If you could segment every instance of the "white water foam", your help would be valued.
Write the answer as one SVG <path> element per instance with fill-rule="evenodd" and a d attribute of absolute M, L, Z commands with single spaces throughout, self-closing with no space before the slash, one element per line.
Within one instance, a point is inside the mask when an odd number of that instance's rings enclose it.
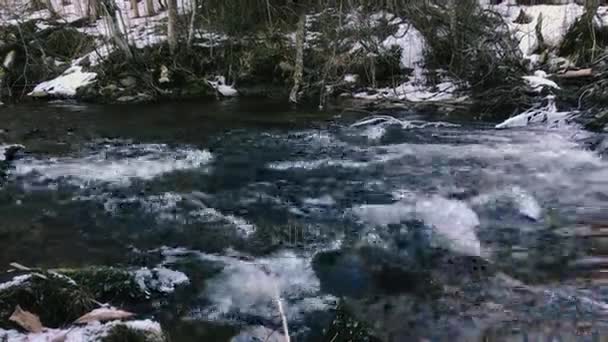
<path fill-rule="evenodd" d="M 158 222 L 178 222 L 184 224 L 195 221 L 212 224 L 225 224 L 234 227 L 239 234 L 243 237 L 248 237 L 256 232 L 256 226 L 243 218 L 229 214 L 225 214 L 217 209 L 208 206 L 197 198 L 197 194 L 184 194 L 168 192 L 157 195 L 145 196 L 144 197 L 136 196 L 125 198 L 105 198 L 104 208 L 107 212 L 114 215 L 120 215 L 122 207 L 126 205 L 129 211 L 133 205 L 147 214 L 154 215 Z M 85 200 L 89 198 L 76 197 L 76 199 L 81 199 Z M 100 197 L 93 197 L 92 201 Z"/>
<path fill-rule="evenodd" d="M 266 320 L 279 324 L 278 311 L 276 304 L 277 297 L 281 298 L 286 311 L 287 319 L 291 322 L 300 321 L 306 313 L 321 310 L 325 310 L 335 305 L 335 298 L 331 296 L 320 294 L 320 283 L 311 266 L 312 257 L 299 255 L 289 251 L 277 252 L 271 256 L 253 260 L 249 260 L 236 256 L 220 256 L 198 253 L 203 260 L 219 262 L 225 265 L 224 269 L 221 274 L 209 280 L 205 295 L 211 301 L 210 305 L 193 314 L 213 320 L 231 320 L 246 316 L 260 317 Z"/>
<path fill-rule="evenodd" d="M 209 151 L 184 148 L 174 148 L 161 144 L 134 144 L 136 145 L 118 146 L 106 145 L 103 150 L 81 157 L 52 158 L 43 160 L 30 158 L 21 160 L 15 163 L 15 169 L 12 174 L 23 177 L 32 176 L 39 182 L 51 180 L 55 181 L 63 179 L 73 185 L 85 187 L 93 183 L 106 183 L 116 186 L 128 186 L 133 179 L 149 180 L 162 175 L 176 171 L 197 169 L 211 162 L 213 158 Z"/>
<path fill-rule="evenodd" d="M 495 191 L 477 196 L 470 200 L 473 205 L 483 206 L 494 205 L 501 201 L 508 201 L 515 207 L 520 215 L 536 221 L 542 218 L 543 211 L 540 205 L 534 197 L 521 187 L 517 186 L 513 186 L 508 188 Z"/>
<path fill-rule="evenodd" d="M 384 227 L 391 224 L 398 224 L 408 220 L 421 220 L 428 226 L 432 228 L 433 236 L 435 241 L 460 254 L 481 256 L 481 244 L 476 234 L 476 230 L 480 224 L 478 216 L 465 202 L 443 198 L 444 197 L 436 196 L 419 198 L 412 203 L 405 201 L 401 201 L 390 204 L 362 205 L 352 209 L 353 213 L 364 222 L 377 226 Z M 382 237 L 373 233 L 374 239 Z"/>
<path fill-rule="evenodd" d="M 433 196 L 433 197 L 417 202 L 415 208 L 416 216 L 434 228 L 441 242 L 456 252 L 467 255 L 481 256 L 481 244 L 476 234 L 476 229 L 480 223 L 477 215 L 466 203 L 459 201 L 446 199 L 439 196 Z"/>
<path fill-rule="evenodd" d="M 432 128 L 447 127 L 460 127 L 460 125 L 444 122 L 431 122 L 419 120 L 402 120 L 391 116 L 379 115 L 375 115 L 361 120 L 351 125 L 350 128 L 355 129 L 365 128 L 362 133 L 366 137 L 371 140 L 377 140 L 383 137 L 388 126 L 395 125 L 400 126 L 403 130 L 414 129 L 422 129 L 432 127 Z"/>

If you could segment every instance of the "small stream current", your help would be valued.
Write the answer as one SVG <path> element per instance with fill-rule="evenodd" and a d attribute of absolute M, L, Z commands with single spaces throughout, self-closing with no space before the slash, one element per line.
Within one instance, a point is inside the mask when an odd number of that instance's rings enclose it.
<path fill-rule="evenodd" d="M 375 327 L 384 340 L 499 340 L 559 336 L 576 340 L 607 336 L 604 327 L 608 304 L 601 267 L 608 266 L 608 246 L 587 237 L 608 224 L 608 163 L 580 142 L 591 135 L 576 128 L 553 130 L 538 128 L 495 130 L 494 125 L 462 120 L 438 120 L 406 111 L 386 112 L 394 119 L 350 113 L 323 114 L 292 110 L 276 104 L 239 102 L 205 104 L 108 107 L 69 105 L 5 107 L 0 110 L 0 143 L 25 145 L 0 192 L 0 266 L 16 261 L 27 265 L 52 268 L 103 265 L 134 267 L 161 265 L 184 273 L 190 280 L 187 290 L 166 306 L 172 308 L 154 312 L 177 341 L 224 340 L 245 326 L 281 327 L 274 299 L 277 293 L 283 299 L 292 334 L 317 341 L 341 297 L 345 298 L 357 318 Z"/>

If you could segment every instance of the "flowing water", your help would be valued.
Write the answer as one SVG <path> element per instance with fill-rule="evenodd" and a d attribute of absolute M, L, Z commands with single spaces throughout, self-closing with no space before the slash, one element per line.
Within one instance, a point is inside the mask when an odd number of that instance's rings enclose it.
<path fill-rule="evenodd" d="M 603 244 L 588 236 L 608 225 L 608 163 L 580 142 L 590 135 L 575 128 L 557 130 L 531 129 L 494 130 L 493 124 L 434 118 L 406 111 L 385 112 L 379 118 L 350 112 L 322 113 L 295 110 L 274 103 L 237 101 L 206 104 L 191 103 L 142 106 L 88 106 L 60 103 L 43 106 L 3 107 L 0 111 L 0 143 L 25 145 L 0 191 L 0 266 L 16 261 L 26 265 L 52 268 L 94 265 L 116 265 L 129 268 L 158 265 L 187 274 L 190 283 L 151 315 L 160 320 L 175 341 L 226 340 L 244 327 L 261 325 L 278 330 L 281 325 L 275 299 L 280 294 L 292 334 L 302 340 L 318 340 L 341 298 L 358 318 L 376 329 L 384 340 L 400 341 L 421 339 L 500 340 L 561 336 L 571 340 L 604 337 L 608 300 L 602 272 L 608 261 L 601 256 Z"/>

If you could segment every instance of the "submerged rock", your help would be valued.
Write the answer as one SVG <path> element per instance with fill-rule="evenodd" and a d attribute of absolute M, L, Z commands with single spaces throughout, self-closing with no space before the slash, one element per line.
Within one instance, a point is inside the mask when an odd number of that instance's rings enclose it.
<path fill-rule="evenodd" d="M 230 340 L 230 342 L 283 342 L 286 340 L 284 335 L 279 332 L 275 330 L 272 330 L 262 326 L 255 327 L 251 327 L 246 329 Z"/>
<path fill-rule="evenodd" d="M 337 308 L 335 317 L 325 334 L 322 340 L 324 342 L 345 342 L 349 341 L 372 342 L 379 341 L 381 340 L 373 336 L 371 330 L 366 323 L 360 321 L 356 318 L 354 316 L 344 303 L 341 303 Z"/>

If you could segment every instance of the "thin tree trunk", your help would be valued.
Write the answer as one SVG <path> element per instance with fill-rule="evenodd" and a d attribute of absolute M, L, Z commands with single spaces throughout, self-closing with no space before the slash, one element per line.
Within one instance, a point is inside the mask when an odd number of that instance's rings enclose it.
<path fill-rule="evenodd" d="M 115 44 L 125 55 L 128 60 L 133 60 L 133 54 L 128 45 L 126 40 L 123 35 L 119 27 L 118 22 L 117 13 L 116 9 L 112 0 L 102 0 L 102 6 L 104 13 L 104 15 L 110 35 Z"/>
<path fill-rule="evenodd" d="M 591 54 L 591 60 L 594 60 L 597 47 L 596 30 L 594 22 L 594 19 L 597 13 L 599 6 L 599 0 L 585 0 L 585 6 L 584 4 L 585 11 L 584 16 L 587 22 L 588 27 L 591 34 L 592 43 Z"/>
<path fill-rule="evenodd" d="M 12 67 L 16 59 L 16 52 L 15 50 L 11 50 L 5 57 L 3 61 L 2 65 L 0 65 L 0 95 L 2 92 L 2 88 L 4 80 Z M 1 97 L 0 99 L 0 105 L 2 104 Z"/>
<path fill-rule="evenodd" d="M 191 6 L 192 4 L 191 12 L 191 16 L 189 26 L 188 36 L 188 40 L 187 44 L 189 48 L 192 46 L 193 38 L 194 40 L 195 22 L 196 22 L 198 5 L 196 0 L 191 0 Z"/>
<path fill-rule="evenodd" d="M 91 23 L 97 21 L 98 15 L 98 0 L 88 0 L 87 11 L 87 15 Z"/>
<path fill-rule="evenodd" d="M 136 0 L 130 0 L 131 8 L 133 13 L 133 17 L 135 18 L 139 18 L 140 16 L 138 5 L 138 1 Z"/>
<path fill-rule="evenodd" d="M 155 11 L 154 4 L 153 0 L 145 0 L 146 14 L 147 16 L 151 16 L 155 15 Z"/>
<path fill-rule="evenodd" d="M 290 102 L 294 103 L 298 103 L 299 99 L 300 88 L 302 83 L 303 76 L 304 62 L 304 50 L 306 30 L 306 13 L 302 10 L 299 16 L 297 26 L 295 47 L 296 49 L 296 57 L 293 78 L 294 83 L 289 97 Z"/>
<path fill-rule="evenodd" d="M 168 41 L 171 53 L 175 53 L 177 49 L 178 44 L 177 29 L 177 22 L 178 18 L 177 9 L 177 0 L 167 0 L 168 12 Z"/>
<path fill-rule="evenodd" d="M 58 17 L 58 14 L 53 5 L 52 0 L 45 0 L 45 4 L 47 8 L 50 13 L 51 17 Z"/>

